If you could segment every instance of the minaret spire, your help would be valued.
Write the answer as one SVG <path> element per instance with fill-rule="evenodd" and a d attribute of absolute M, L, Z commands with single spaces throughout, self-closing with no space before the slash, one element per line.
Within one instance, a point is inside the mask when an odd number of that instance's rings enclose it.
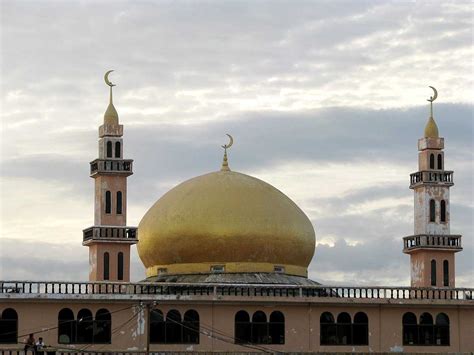
<path fill-rule="evenodd" d="M 233 138 L 230 134 L 226 134 L 229 138 L 230 140 L 228 144 L 224 145 L 222 145 L 222 148 L 224 148 L 224 155 L 222 164 L 221 171 L 230 171 L 229 164 L 228 166 L 227 149 L 230 148 L 233 144 Z"/>
<path fill-rule="evenodd" d="M 439 131 L 433 116 L 433 101 L 438 97 L 438 93 L 436 89 L 434 87 L 430 86 L 429 87 L 434 91 L 434 95 L 428 99 L 426 100 L 430 102 L 430 116 L 428 121 L 425 127 L 424 136 L 426 138 L 430 137 L 433 138 L 438 138 L 439 136 Z"/>
<path fill-rule="evenodd" d="M 104 115 L 104 124 L 113 125 L 118 125 L 118 114 L 113 104 L 113 93 L 112 88 L 116 85 L 111 82 L 110 82 L 108 77 L 110 73 L 114 71 L 115 70 L 110 70 L 105 73 L 104 78 L 105 83 L 110 87 L 110 91 L 109 104 L 106 111 Z"/>

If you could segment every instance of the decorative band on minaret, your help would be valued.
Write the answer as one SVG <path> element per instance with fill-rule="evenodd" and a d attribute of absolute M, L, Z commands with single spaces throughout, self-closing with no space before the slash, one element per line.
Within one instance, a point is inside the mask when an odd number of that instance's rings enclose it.
<path fill-rule="evenodd" d="M 130 246 L 137 243 L 136 227 L 126 227 L 127 201 L 127 177 L 133 174 L 133 160 L 123 158 L 124 149 L 123 144 L 123 126 L 119 124 L 118 114 L 113 104 L 112 89 L 115 84 L 111 83 L 108 77 L 113 70 L 108 70 L 104 76 L 105 83 L 110 87 L 109 104 L 104 115 L 104 122 L 99 128 L 99 158 L 90 163 L 90 176 L 95 180 L 94 226 L 83 230 L 83 245 L 89 246 L 89 259 L 90 267 L 89 280 L 94 281 L 122 281 L 126 282 L 130 280 Z"/>
<path fill-rule="evenodd" d="M 433 102 L 438 96 L 437 90 L 431 86 L 435 94 L 427 100 L 430 102 L 430 116 L 424 130 L 424 137 L 418 140 L 419 160 L 419 167 L 418 171 L 410 175 L 410 189 L 414 189 L 414 235 L 404 237 L 404 247 L 403 252 L 410 255 L 411 263 L 411 286 L 416 287 L 455 287 L 455 259 L 454 254 L 462 250 L 461 241 L 461 235 L 450 235 L 450 213 L 449 188 L 454 185 L 453 178 L 453 171 L 445 170 L 444 147 L 444 138 L 439 137 L 439 131 L 433 116 Z"/>

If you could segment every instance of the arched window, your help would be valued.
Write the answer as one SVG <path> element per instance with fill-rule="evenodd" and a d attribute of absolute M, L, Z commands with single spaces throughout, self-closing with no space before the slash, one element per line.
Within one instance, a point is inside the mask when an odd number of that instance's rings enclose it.
<path fill-rule="evenodd" d="M 436 262 L 433 258 L 433 260 L 431 260 L 431 286 L 436 286 L 437 282 L 436 277 L 437 270 L 436 272 Z"/>
<path fill-rule="evenodd" d="M 440 221 L 442 222 L 446 222 L 446 204 L 445 200 L 441 200 L 440 207 Z"/>
<path fill-rule="evenodd" d="M 105 252 L 103 258 L 103 279 L 105 280 L 109 280 L 110 276 L 109 270 L 110 266 L 110 256 L 108 252 Z"/>
<path fill-rule="evenodd" d="M 438 154 L 437 159 L 437 168 L 440 170 L 442 170 L 442 155 L 440 154 Z"/>
<path fill-rule="evenodd" d="M 150 343 L 166 343 L 166 335 L 165 322 L 163 317 L 163 313 L 159 310 L 153 309 L 150 314 L 150 326 L 149 331 Z"/>
<path fill-rule="evenodd" d="M 436 200 L 432 199 L 430 201 L 430 206 L 429 212 L 430 210 L 430 214 L 429 218 L 430 222 L 435 222 L 435 201 Z"/>
<path fill-rule="evenodd" d="M 118 267 L 117 272 L 117 276 L 118 280 L 123 280 L 124 276 L 124 256 L 123 252 L 119 252 L 118 254 L 117 267 Z"/>
<path fill-rule="evenodd" d="M 111 316 L 110 312 L 106 309 L 99 309 L 96 313 L 93 329 L 93 342 L 96 343 L 105 343 L 103 344 L 111 343 Z"/>
<path fill-rule="evenodd" d="M 199 344 L 199 315 L 197 311 L 193 310 L 189 310 L 184 314 L 183 329 L 183 342 L 193 344 Z"/>
<path fill-rule="evenodd" d="M 348 313 L 344 312 L 338 315 L 337 320 L 337 332 L 338 344 L 341 345 L 347 345 L 352 343 L 351 328 L 351 317 Z"/>
<path fill-rule="evenodd" d="M 357 312 L 354 317 L 353 330 L 353 345 L 368 345 L 368 318 L 366 314 L 362 312 Z"/>
<path fill-rule="evenodd" d="M 336 327 L 333 315 L 328 312 L 323 312 L 320 317 L 320 345 L 337 345 L 337 334 Z"/>
<path fill-rule="evenodd" d="M 402 323 L 403 327 L 403 345 L 416 345 L 419 343 L 418 338 L 418 329 L 416 315 L 410 312 L 408 312 L 403 315 Z"/>
<path fill-rule="evenodd" d="M 441 313 L 436 316 L 435 335 L 435 343 L 436 345 L 440 345 L 449 346 L 450 344 L 450 335 L 449 322 L 449 318 L 445 313 Z"/>
<path fill-rule="evenodd" d="M 110 191 L 106 191 L 105 196 L 105 213 L 110 214 L 111 212 L 111 193 Z"/>
<path fill-rule="evenodd" d="M 0 324 L 0 344 L 16 344 L 18 336 L 18 316 L 16 311 L 11 308 L 7 308 L 1 313 Z"/>
<path fill-rule="evenodd" d="M 251 343 L 251 327 L 250 318 L 249 314 L 245 311 L 241 310 L 242 311 L 237 312 L 235 316 L 235 343 Z"/>
<path fill-rule="evenodd" d="M 115 158 L 120 158 L 121 156 L 121 144 L 118 140 L 116 143 L 115 141 Z"/>
<path fill-rule="evenodd" d="M 267 320 L 266 315 L 263 311 L 258 311 L 253 314 L 252 319 L 252 343 L 257 344 L 263 344 L 268 343 L 267 324 Z"/>
<path fill-rule="evenodd" d="M 118 214 L 122 214 L 122 193 L 121 191 L 117 191 L 116 196 L 116 213 Z"/>
<path fill-rule="evenodd" d="M 275 311 L 270 314 L 269 331 L 269 344 L 285 344 L 285 319 L 283 313 L 279 311 Z"/>
<path fill-rule="evenodd" d="M 448 260 L 444 260 L 443 263 L 443 285 L 445 286 L 449 286 L 449 264 Z"/>
<path fill-rule="evenodd" d="M 430 169 L 435 169 L 435 159 L 434 154 L 430 154 Z"/>
<path fill-rule="evenodd" d="M 89 309 L 82 309 L 78 312 L 77 321 L 77 343 L 93 343 L 93 315 Z"/>
<path fill-rule="evenodd" d="M 421 314 L 420 318 L 419 335 L 420 345 L 433 345 L 434 334 L 433 319 L 431 315 L 431 314 L 425 312 Z"/>
<path fill-rule="evenodd" d="M 76 343 L 76 322 L 72 310 L 68 308 L 64 308 L 59 312 L 58 317 L 58 343 L 63 344 L 71 344 Z"/>
<path fill-rule="evenodd" d="M 106 146 L 107 153 L 107 157 L 112 157 L 112 143 L 111 141 L 107 141 Z"/>
<path fill-rule="evenodd" d="M 170 343 L 173 344 L 182 343 L 182 332 L 181 315 L 179 311 L 175 310 L 171 310 L 167 313 L 166 320 L 166 343 Z"/>

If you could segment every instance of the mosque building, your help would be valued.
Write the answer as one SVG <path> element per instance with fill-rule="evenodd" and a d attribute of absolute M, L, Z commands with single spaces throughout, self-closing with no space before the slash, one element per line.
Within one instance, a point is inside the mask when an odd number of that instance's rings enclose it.
<path fill-rule="evenodd" d="M 108 80 L 109 70 L 104 77 L 110 88 L 110 101 L 99 129 L 99 157 L 90 163 L 90 174 L 95 184 L 94 225 L 83 230 L 83 245 L 89 248 L 89 282 L 34 281 L 0 281 L 0 353 L 18 353 L 24 349 L 28 334 L 43 338 L 51 353 L 69 352 L 108 353 L 218 352 L 239 353 L 265 352 L 298 353 L 359 352 L 468 353 L 474 351 L 474 313 L 473 288 L 455 288 L 455 253 L 462 251 L 461 235 L 450 235 L 450 210 L 449 191 L 453 183 L 453 172 L 445 169 L 444 144 L 433 116 L 432 106 L 437 94 L 430 98 L 431 113 L 422 138 L 418 140 L 418 171 L 410 175 L 410 187 L 414 192 L 414 235 L 403 237 L 403 252 L 411 257 L 411 287 L 340 286 L 322 285 L 308 278 L 308 267 L 315 251 L 315 231 L 308 217 L 289 197 L 268 183 L 233 170 L 226 154 L 234 139 L 224 147 L 224 157 L 220 169 L 185 181 L 168 191 L 148 210 L 137 227 L 127 226 L 127 178 L 133 174 L 133 160 L 127 159 L 121 124 L 112 99 L 112 83 Z M 146 278 L 139 282 L 130 282 L 130 247 L 135 244 L 146 271 Z"/>

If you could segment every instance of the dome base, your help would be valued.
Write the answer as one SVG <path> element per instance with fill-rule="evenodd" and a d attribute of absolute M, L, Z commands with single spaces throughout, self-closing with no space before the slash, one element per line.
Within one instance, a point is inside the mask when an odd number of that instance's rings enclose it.
<path fill-rule="evenodd" d="M 146 272 L 147 278 L 169 274 L 169 275 L 192 274 L 211 274 L 246 273 L 272 273 L 307 277 L 307 268 L 295 265 L 291 265 L 266 263 L 244 262 L 234 263 L 224 262 L 222 263 L 215 262 L 211 263 L 187 263 L 163 265 L 158 265 L 147 268 Z"/>

